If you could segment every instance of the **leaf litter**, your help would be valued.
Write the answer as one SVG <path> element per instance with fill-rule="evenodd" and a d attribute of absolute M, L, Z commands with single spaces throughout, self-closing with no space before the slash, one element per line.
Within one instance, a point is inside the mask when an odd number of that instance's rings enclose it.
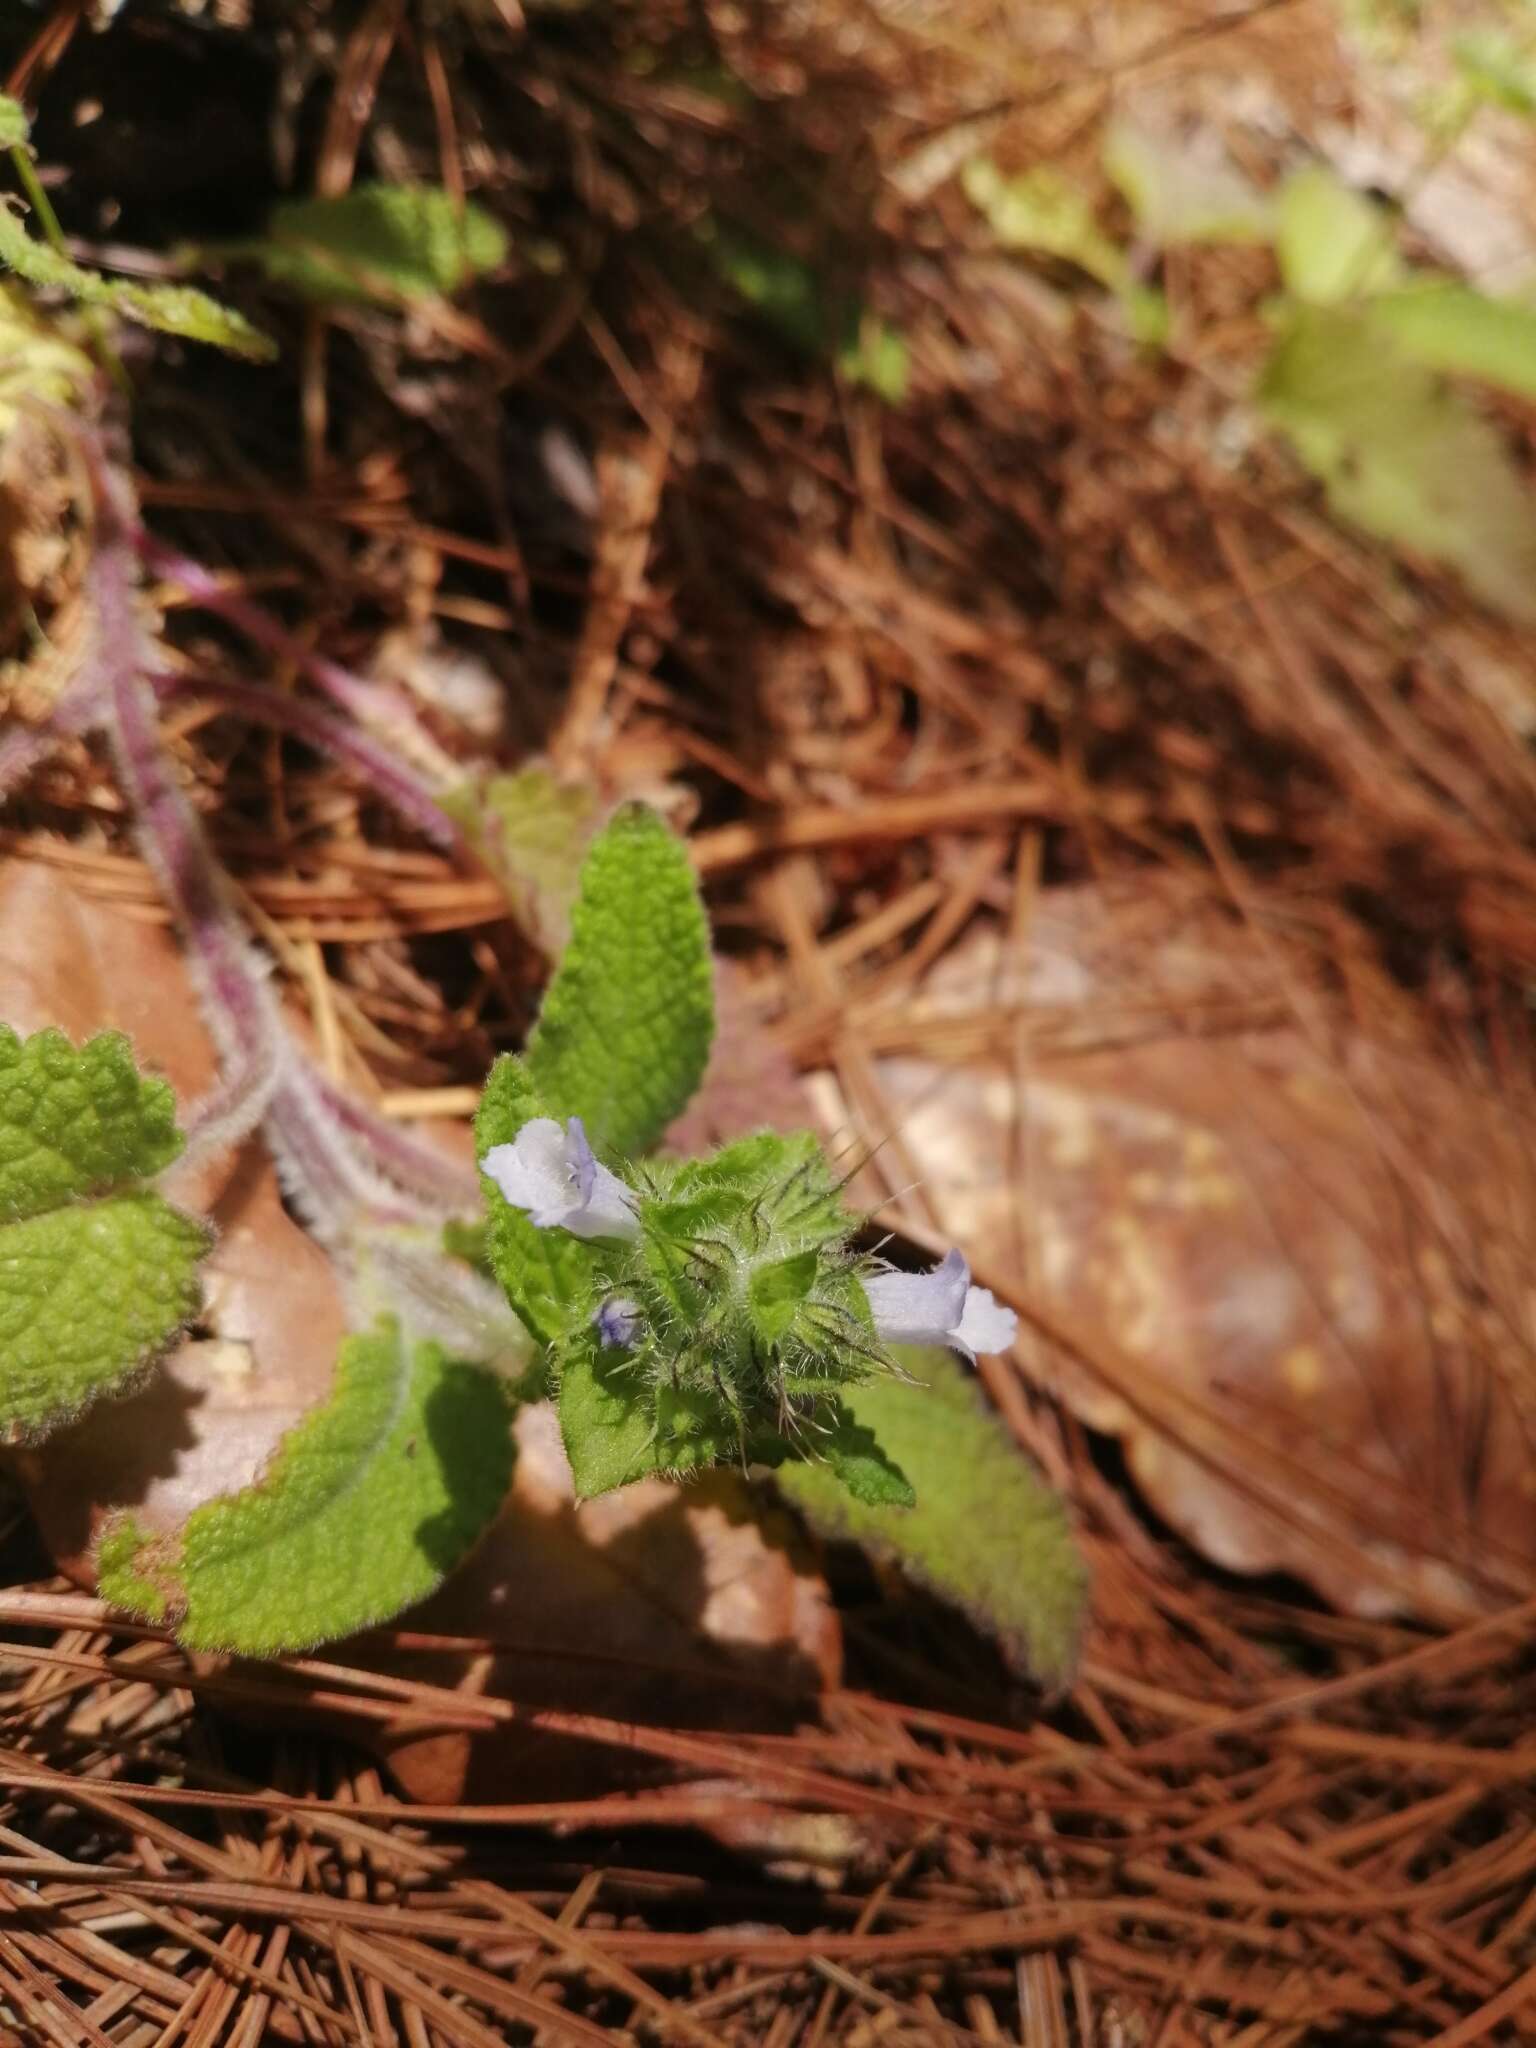
<path fill-rule="evenodd" d="M 1496 1475 L 1528 1469 L 1529 651 L 1447 578 L 1333 526 L 1244 404 L 1270 281 L 1254 249 L 1169 249 L 1160 280 L 1194 361 L 1140 351 L 1056 275 L 974 241 L 974 212 L 941 181 L 922 215 L 876 175 L 981 120 L 1004 173 L 1102 176 L 1095 128 L 1110 95 L 1150 82 L 1209 117 L 1243 66 L 1243 116 L 1222 115 L 1248 181 L 1270 191 L 1276 134 L 1305 145 L 1341 121 L 1333 80 L 1356 87 L 1340 162 L 1401 161 L 1403 113 L 1331 14 L 1261 9 L 1250 23 L 1173 5 L 998 34 L 985 7 L 719 23 L 705 54 L 657 6 L 613 34 L 603 11 L 372 12 L 321 54 L 317 188 L 333 196 L 404 166 L 515 224 L 507 270 L 450 304 L 351 307 L 315 323 L 275 297 L 237 301 L 283 337 L 278 369 L 139 359 L 135 445 L 150 519 L 172 547 L 365 673 L 381 623 L 422 654 L 423 714 L 445 748 L 462 730 L 430 696 L 430 651 L 446 631 L 506 688 L 500 767 L 557 752 L 607 802 L 658 792 L 693 827 L 696 858 L 775 1089 L 786 1051 L 831 1106 L 900 1231 L 916 1246 L 1067 1090 L 1094 1157 L 1039 1158 L 1063 1137 L 1042 1118 L 1032 1171 L 1001 1175 L 968 1249 L 986 1284 L 1011 1292 L 1038 1335 L 987 1389 L 1018 1438 L 1066 1490 L 1093 1570 L 1094 1610 L 1078 1680 L 1044 1713 L 1023 1702 L 990 1646 L 900 1580 L 833 1552 L 847 1663 L 787 1727 L 653 1721 L 619 1688 L 542 1700 L 391 1660 L 505 1657 L 499 1631 L 382 1630 L 376 1659 L 306 1656 L 267 1669 L 193 1659 L 46 1571 L 18 1511 L 3 1597 L 10 1736 L 0 1998 L 38 2040 L 610 2038 L 615 2030 L 787 2046 L 884 2038 L 1091 2041 L 1516 2038 L 1529 2019 L 1532 1850 L 1520 1794 L 1534 1604 L 1519 1512 Z M 325 1058 L 411 1120 L 463 1114 L 492 1054 L 522 1041 L 543 970 L 499 883 L 400 833 L 362 775 L 331 763 L 261 705 L 294 691 L 292 646 L 250 642 L 169 576 L 169 637 L 181 672 L 162 712 L 187 782 Z M 103 760 L 76 740 L 36 767 L 3 822 L 11 877 L 79 888 L 126 942 L 165 922 Z M 895 407 L 834 364 L 808 365 L 701 276 L 687 190 L 903 337 L 905 397 Z M 1326 1296 L 1332 1257 L 1416 1328 L 1434 1530 L 1389 1524 L 1402 1473 L 1364 1503 L 1347 1433 L 1376 1428 L 1361 1351 Z M 217 106 L 241 39 L 132 9 L 87 38 L 69 10 L 29 12 L 9 54 L 43 154 L 146 16 Z M 503 1728 L 645 1761 L 647 1777 L 413 1804 L 376 1761 L 381 1746 Z M 1237 1293 L 1256 1376 L 1234 1386 L 1220 1313 L 1231 1271 L 1176 1196 L 1238 1176 L 1234 1257 L 1263 1256 Z M 35 617 L 64 643 L 69 547 L 30 552 L 8 592 L 17 650 Z M 125 241 L 253 236 L 261 216 L 192 220 L 191 201 L 123 193 Z M 1201 972 L 1145 979 L 1177 880 L 1201 919 Z M 1335 1413 L 1320 1457 L 1286 1363 L 1310 1344 Z M 1096 903 L 1095 940 L 1120 971 L 1089 976 L 1066 901 Z M 1309 1114 L 1277 1131 L 1262 1115 L 1298 1075 L 1317 1077 Z M 1062 1300 L 1031 1277 L 1071 1221 Z M 115 198 L 110 154 L 79 159 L 86 199 Z M 1114 1219 L 1131 1214 L 1151 1250 L 1116 1267 Z M 1449 218 L 1402 179 L 1411 233 Z M 1416 64 L 1461 30 L 1427 9 Z M 1083 1276 L 1156 1272 L 1139 1300 Z M 148 986 L 109 975 L 100 1022 Z M 751 1097 L 751 1055 L 733 1050 L 730 1090 Z"/>

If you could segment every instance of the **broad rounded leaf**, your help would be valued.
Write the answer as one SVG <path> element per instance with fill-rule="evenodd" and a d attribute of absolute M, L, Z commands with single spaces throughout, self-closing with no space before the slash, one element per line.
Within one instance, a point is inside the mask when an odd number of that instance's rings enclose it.
<path fill-rule="evenodd" d="M 128 1514 L 107 1525 L 97 1560 L 102 1594 L 123 1606 L 173 1624 L 180 1640 L 191 1647 L 263 1656 L 313 1645 L 381 1622 L 431 1592 L 467 1552 L 498 1511 L 511 1475 L 511 1446 L 506 1392 L 490 1374 L 449 1357 L 434 1343 L 407 1348 L 392 1325 L 383 1323 L 370 1335 L 350 1337 L 341 1349 L 332 1397 L 290 1431 L 255 1484 L 193 1510 L 177 1538 L 147 1538 Z"/>
<path fill-rule="evenodd" d="M 1331 169 L 1317 163 L 1300 170 L 1285 182 L 1278 199 L 1276 251 L 1284 283 L 1298 299 L 1320 307 L 1370 295 L 1398 282 L 1401 272 L 1392 222 L 1380 206 L 1339 179 Z"/>
<path fill-rule="evenodd" d="M 128 1039 L 117 1032 L 101 1033 L 77 1049 L 59 1029 L 44 1029 L 23 1040 L 10 1028 L 0 1025 L 0 1222 L 11 1222 L 55 1208 L 64 1202 L 103 1193 L 158 1174 L 179 1155 L 183 1142 L 175 1125 L 175 1099 L 165 1081 L 139 1076 Z"/>

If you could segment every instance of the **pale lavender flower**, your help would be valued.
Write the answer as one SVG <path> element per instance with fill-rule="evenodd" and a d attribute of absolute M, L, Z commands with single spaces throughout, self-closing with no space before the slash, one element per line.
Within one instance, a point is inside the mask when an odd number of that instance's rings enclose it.
<path fill-rule="evenodd" d="M 614 1296 L 605 1301 L 595 1313 L 592 1319 L 600 1341 L 605 1347 L 628 1349 L 632 1347 L 642 1320 L 641 1305 L 630 1297 Z"/>
<path fill-rule="evenodd" d="M 513 1142 L 492 1147 L 482 1158 L 481 1167 L 512 1206 L 523 1209 L 537 1228 L 562 1228 L 581 1239 L 635 1239 L 640 1232 L 631 1192 L 619 1178 L 595 1159 L 579 1117 L 571 1117 L 563 1127 L 552 1118 L 540 1117 L 525 1123 Z"/>
<path fill-rule="evenodd" d="M 957 1350 L 974 1362 L 977 1353 L 1003 1351 L 1014 1341 L 1017 1319 L 1013 1311 L 997 1303 L 989 1290 L 971 1285 L 968 1265 L 959 1250 L 951 1250 L 937 1268 L 923 1275 L 893 1270 L 866 1277 L 863 1284 L 879 1337 L 884 1343 L 920 1346 L 941 1346 Z"/>

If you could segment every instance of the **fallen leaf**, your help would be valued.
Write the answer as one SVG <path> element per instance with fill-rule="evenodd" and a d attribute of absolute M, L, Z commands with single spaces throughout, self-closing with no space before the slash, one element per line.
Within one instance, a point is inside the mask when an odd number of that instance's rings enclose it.
<path fill-rule="evenodd" d="M 0 862 L 0 1020 L 24 1035 L 55 1024 L 77 1044 L 99 1031 L 116 1028 L 131 1038 L 140 1067 L 168 1079 L 181 1109 L 211 1088 L 217 1077 L 217 1059 L 179 949 L 166 929 L 125 916 L 107 902 L 76 890 L 52 866 L 13 857 Z M 233 1156 L 227 1155 L 178 1183 L 178 1198 L 191 1209 L 207 1207 L 234 1166 Z"/>
<path fill-rule="evenodd" d="M 1305 962 L 1245 933 L 1221 907 L 1144 885 L 1136 893 L 1057 889 L 1040 906 L 1022 970 L 1005 965 L 989 932 L 953 952 L 909 1005 L 943 1034 L 984 1024 L 995 1049 L 950 1065 L 915 1053 L 880 1060 L 880 1079 L 946 1228 L 985 1272 L 1039 1310 L 1047 1333 L 1021 1348 L 1028 1367 L 1093 1427 L 1123 1438 L 1130 1471 L 1154 1508 L 1209 1557 L 1234 1571 L 1294 1571 L 1349 1611 L 1467 1614 L 1525 1595 L 1536 1581 L 1535 1391 L 1521 1337 L 1536 1222 L 1536 1134 L 1523 1107 L 1446 1070 L 1423 1044 L 1392 1031 L 1374 1038 L 1309 999 L 1304 1029 L 1286 995 L 1310 984 Z M 1026 1049 L 1022 1100 L 1005 1049 L 1015 1035 Z M 832 1121 L 845 1115 L 823 1076 L 817 1089 Z"/>
<path fill-rule="evenodd" d="M 756 1729 L 789 1727 L 840 1674 L 840 1629 L 826 1587 L 804 1552 L 788 1515 L 761 1507 L 737 1475 L 716 1471 L 686 1486 L 647 1479 L 595 1500 L 576 1502 L 553 1407 L 537 1403 L 518 1415 L 513 1489 L 505 1513 L 467 1564 L 432 1598 L 400 1620 L 403 1631 L 486 1638 L 486 1648 L 386 1654 L 389 1667 L 478 1695 L 516 1699 L 521 1709 L 549 1708 L 665 1727 Z M 670 1769 L 638 1753 L 542 1729 L 520 1716 L 486 1734 L 409 1735 L 385 1744 L 393 1769 L 410 1796 L 429 1801 L 585 1797 L 596 1788 L 670 1777 Z"/>

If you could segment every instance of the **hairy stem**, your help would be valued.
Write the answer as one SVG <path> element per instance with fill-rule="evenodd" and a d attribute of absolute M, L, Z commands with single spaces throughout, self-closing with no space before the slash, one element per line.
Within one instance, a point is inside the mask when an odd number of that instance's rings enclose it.
<path fill-rule="evenodd" d="M 98 537 L 88 572 L 109 735 L 143 850 L 185 932 L 194 969 L 201 979 L 205 1010 L 224 1066 L 224 1080 L 190 1115 L 188 1154 L 217 1150 L 245 1134 L 260 1119 L 277 1083 L 281 1026 L 265 973 L 244 937 L 225 884 L 192 808 L 175 782 L 159 739 L 152 695 L 145 679 L 144 639 L 135 608 L 133 560 L 123 543 L 116 497 L 100 493 Z"/>
<path fill-rule="evenodd" d="M 348 722 L 305 702 L 261 685 L 188 674 L 161 673 L 152 680 L 161 696 L 193 691 L 206 701 L 292 735 L 352 769 L 386 801 L 403 820 L 449 852 L 462 850 L 463 836 L 422 779 L 401 761 L 395 752 Z"/>
<path fill-rule="evenodd" d="M 425 770 L 444 782 L 453 778 L 456 766 L 428 732 L 405 695 L 391 686 L 365 679 L 305 646 L 262 609 L 229 589 L 205 566 L 165 546 L 136 523 L 129 536 L 146 566 L 233 626 L 252 643 L 305 672 L 342 710 L 414 759 Z"/>

